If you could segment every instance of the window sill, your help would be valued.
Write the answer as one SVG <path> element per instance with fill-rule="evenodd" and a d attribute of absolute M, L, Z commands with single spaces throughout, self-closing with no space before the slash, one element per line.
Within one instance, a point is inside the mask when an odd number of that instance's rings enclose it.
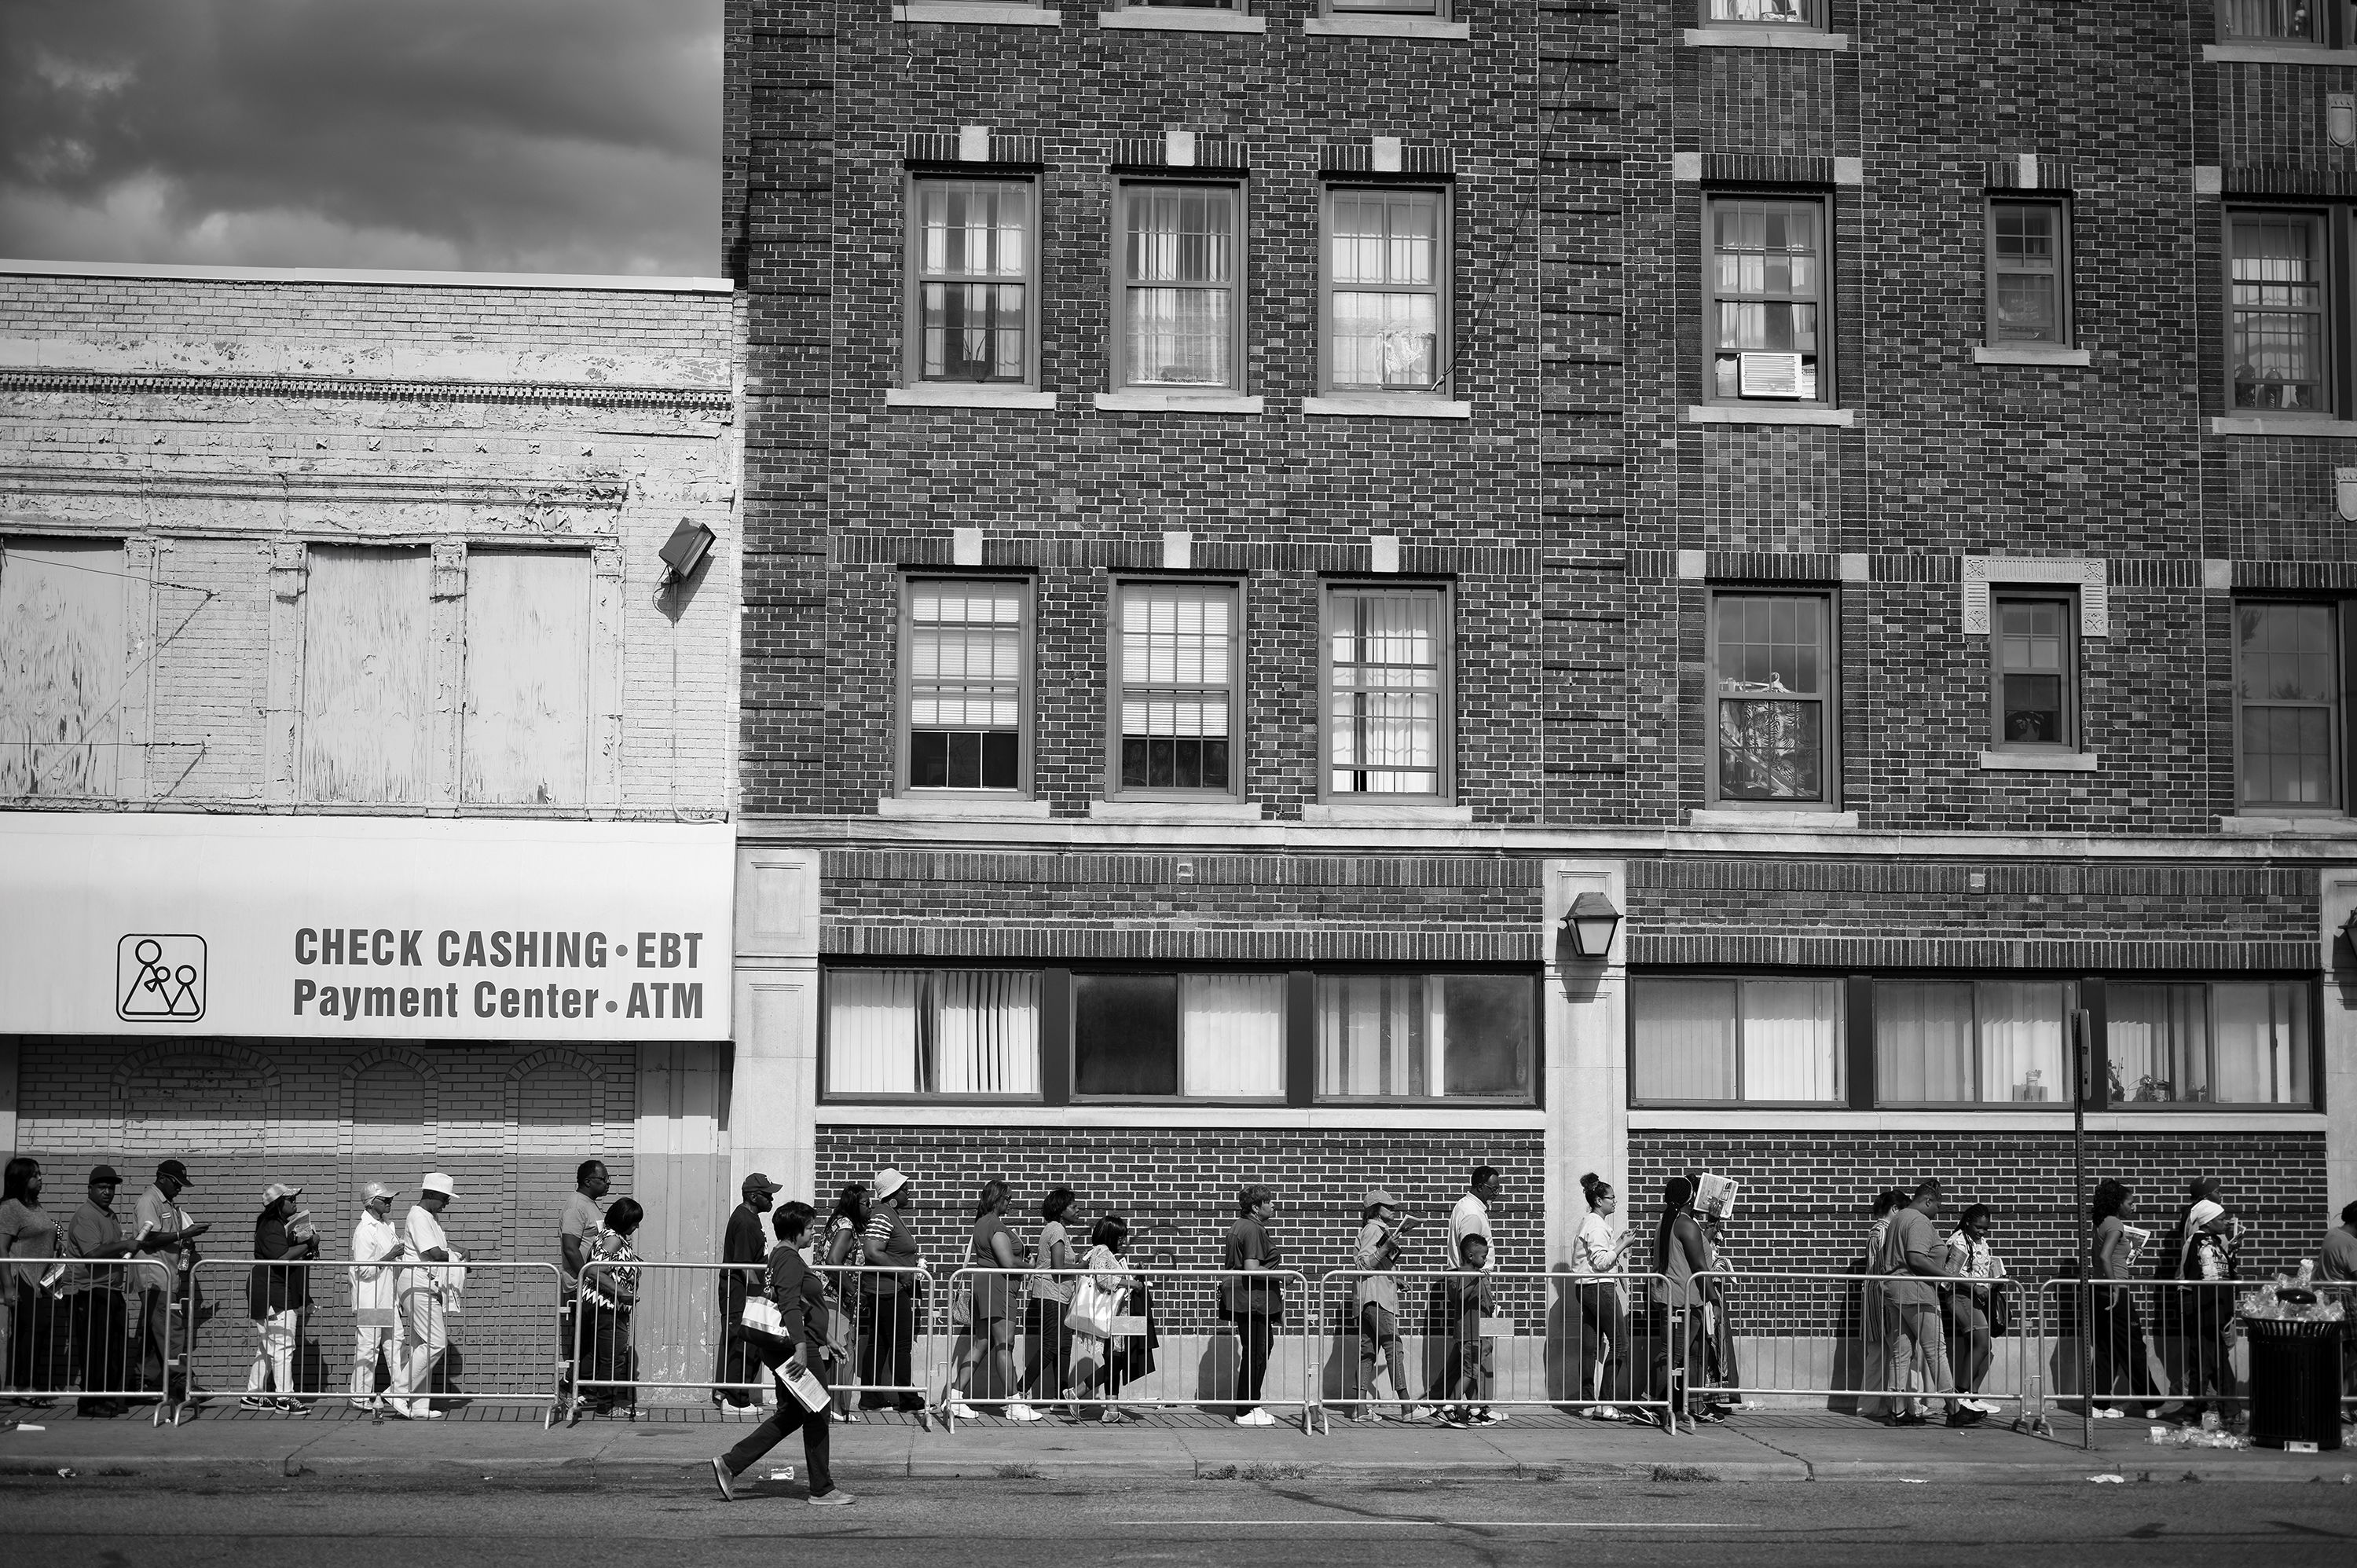
<path fill-rule="evenodd" d="M 2072 1105 L 2068 1100 L 2035 1102 L 1965 1102 L 1936 1110 L 1857 1110 L 1726 1106 L 1695 1107 L 1631 1107 L 1627 1122 L 1631 1131 L 1913 1131 L 1954 1133 L 1961 1121 L 1975 1133 L 2016 1131 L 2068 1133 L 2072 1124 Z M 2231 1112 L 2213 1107 L 2206 1111 L 2181 1111 L 2167 1116 L 2149 1112 L 2088 1112 L 2086 1130 L 2105 1133 L 2150 1132 L 2164 1123 L 2173 1132 L 2322 1131 L 2328 1122 L 2325 1114 L 2300 1108 Z"/>
<path fill-rule="evenodd" d="M 2357 49 L 2332 49 L 2281 44 L 2248 43 L 2208 44 L 2201 47 L 2204 63 L 2243 63 L 2311 66 L 2357 67 Z"/>
<path fill-rule="evenodd" d="M 1855 410 L 1804 403 L 1690 404 L 1684 412 L 1684 422 L 1690 424 L 1804 425 L 1849 427 L 1855 425 Z"/>
<path fill-rule="evenodd" d="M 1460 1101 L 1406 1104 L 1346 1101 L 1303 1106 L 1170 1101 L 1136 1104 L 1086 1101 L 1067 1105 L 1003 1101 L 957 1102 L 904 1097 L 888 1101 L 821 1100 L 814 1110 L 820 1125 L 974 1128 L 977 1103 L 991 1106 L 994 1124 L 1032 1127 L 1171 1130 L 1259 1128 L 1311 1131 L 1399 1130 L 1426 1132 L 1438 1128 L 1460 1131 L 1538 1131 L 1545 1126 L 1546 1112 L 1528 1106 Z"/>
<path fill-rule="evenodd" d="M 1847 51 L 1850 46 L 1847 35 L 1795 27 L 1774 26 L 1748 27 L 1733 27 L 1690 28 L 1683 30 L 1683 45 L 1687 48 L 1727 47 L 1829 51 Z"/>
<path fill-rule="evenodd" d="M 1092 800 L 1089 814 L 1092 821 L 1139 823 L 1259 823 L 1265 820 L 1264 807 L 1255 801 L 1120 799 Z"/>
<path fill-rule="evenodd" d="M 877 805 L 877 816 L 894 818 L 1008 818 L 1036 820 L 1050 817 L 1050 804 L 1047 800 L 998 795 L 965 794 L 913 794 L 878 798 Z"/>
<path fill-rule="evenodd" d="M 1695 829 L 1769 831 L 1786 832 L 1814 829 L 1854 830 L 1860 824 L 1857 811 L 1771 809 L 1753 810 L 1719 808 L 1690 810 L 1688 826 Z"/>
<path fill-rule="evenodd" d="M 894 5 L 891 18 L 896 22 L 1028 27 L 1061 27 L 1060 11 L 1023 5 L 965 3 L 962 0 L 916 0 L 912 3 Z"/>
<path fill-rule="evenodd" d="M 2267 437 L 2357 437 L 2357 421 L 2339 420 L 2319 415 L 2256 413 L 2210 417 L 2209 434 L 2219 435 Z"/>
<path fill-rule="evenodd" d="M 1361 16 L 1331 16 L 1305 18 L 1302 28 L 1305 37 L 1407 38 L 1446 41 L 1470 41 L 1470 23 L 1448 21 L 1434 17 Z"/>
<path fill-rule="evenodd" d="M 888 388 L 886 399 L 887 407 L 963 407 L 1055 412 L 1060 395 L 1055 392 L 942 383 L 922 383 L 914 386 Z"/>
<path fill-rule="evenodd" d="M 2221 816 L 2219 820 L 2222 833 L 2236 835 L 2267 836 L 2287 835 L 2333 838 L 2357 838 L 2357 821 L 2341 814 L 2290 815 L 2275 816 L 2246 814 Z"/>
<path fill-rule="evenodd" d="M 1262 396 L 1217 393 L 1199 393 L 1134 389 L 1093 393 L 1095 408 L 1109 412 L 1154 412 L 1189 414 L 1212 414 L 1259 415 L 1265 413 L 1265 400 Z"/>
<path fill-rule="evenodd" d="M 1985 770 L 2094 773 L 2099 770 L 2101 754 L 2079 752 L 2027 752 L 1984 750 L 1979 753 L 1978 767 Z"/>
<path fill-rule="evenodd" d="M 1384 826 L 1450 828 L 1472 825 L 1470 807 L 1405 802 L 1340 801 L 1307 804 L 1301 809 L 1303 825 L 1341 827 Z"/>
<path fill-rule="evenodd" d="M 1974 352 L 1975 363 L 1986 365 L 2061 366 L 2088 367 L 2092 362 L 2091 350 L 2050 345 L 2018 345 L 2001 347 L 1975 346 Z"/>
<path fill-rule="evenodd" d="M 1266 17 L 1240 15 L 1232 11 L 1208 9 L 1168 9 L 1142 5 L 1099 13 L 1099 27 L 1114 30 L 1161 30 L 1247 34 L 1262 34 L 1267 31 Z"/>
<path fill-rule="evenodd" d="M 1470 419 L 1470 402 L 1415 394 L 1332 394 L 1303 398 L 1302 411 L 1305 415 L 1382 417 L 1431 419 Z"/>

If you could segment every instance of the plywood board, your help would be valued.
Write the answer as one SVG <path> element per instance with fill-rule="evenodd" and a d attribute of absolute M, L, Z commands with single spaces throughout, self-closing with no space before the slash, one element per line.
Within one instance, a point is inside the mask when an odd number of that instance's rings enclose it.
<path fill-rule="evenodd" d="M 322 803 L 402 803 L 426 800 L 430 729 L 429 629 L 429 558 L 426 550 L 314 546 L 307 560 L 297 784 L 299 799 Z"/>
<path fill-rule="evenodd" d="M 106 797 L 116 791 L 120 704 L 126 669 L 124 551 L 116 543 L 0 540 L 0 796 Z"/>
<path fill-rule="evenodd" d="M 575 805 L 587 799 L 589 728 L 588 672 L 591 562 L 586 553 L 537 551 L 469 551 L 466 598 L 466 702 L 462 740 L 462 799 L 472 803 Z"/>

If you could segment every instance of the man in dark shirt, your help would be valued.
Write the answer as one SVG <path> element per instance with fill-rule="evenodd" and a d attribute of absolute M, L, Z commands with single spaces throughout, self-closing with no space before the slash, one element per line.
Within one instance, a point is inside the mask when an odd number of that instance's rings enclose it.
<path fill-rule="evenodd" d="M 100 1165 L 90 1174 L 86 1200 L 77 1210 L 68 1230 L 68 1249 L 73 1258 L 99 1262 L 77 1263 L 69 1270 L 64 1286 L 70 1300 L 72 1370 L 84 1395 L 77 1402 L 79 1414 L 116 1417 L 124 1413 L 130 1368 L 127 1351 L 126 1270 L 119 1262 L 136 1251 L 136 1242 L 125 1239 L 113 1207 L 121 1180 L 111 1165 Z"/>
<path fill-rule="evenodd" d="M 763 1371 L 757 1347 L 746 1337 L 740 1323 L 748 1294 L 762 1289 L 769 1248 L 763 1216 L 770 1209 L 780 1187 L 759 1172 L 747 1176 L 741 1186 L 742 1202 L 731 1212 L 725 1230 L 722 1262 L 728 1266 L 719 1277 L 720 1333 L 716 1383 L 745 1385 L 759 1383 Z M 741 1388 L 714 1390 L 714 1402 L 741 1409 L 758 1403 L 758 1396 Z"/>

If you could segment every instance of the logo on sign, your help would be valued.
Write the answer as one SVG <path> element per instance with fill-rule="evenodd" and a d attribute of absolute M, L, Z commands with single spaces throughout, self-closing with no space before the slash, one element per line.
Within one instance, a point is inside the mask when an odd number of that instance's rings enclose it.
<path fill-rule="evenodd" d="M 131 934 L 119 939 L 116 989 L 118 1016 L 126 1021 L 198 1021 L 203 1017 L 206 1004 L 206 946 L 202 937 L 186 934 Z"/>

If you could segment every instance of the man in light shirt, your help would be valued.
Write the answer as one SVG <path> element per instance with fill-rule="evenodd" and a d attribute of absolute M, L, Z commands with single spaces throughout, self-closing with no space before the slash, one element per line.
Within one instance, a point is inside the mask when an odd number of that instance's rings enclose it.
<path fill-rule="evenodd" d="M 389 1263 L 403 1257 L 407 1248 L 389 1215 L 395 1190 L 384 1182 L 369 1182 L 364 1190 L 364 1207 L 353 1231 L 350 1256 L 357 1262 L 350 1273 L 357 1327 L 350 1391 L 351 1407 L 367 1411 L 381 1408 L 373 1388 L 380 1355 L 386 1362 L 389 1388 L 398 1391 L 404 1380 L 404 1341 L 398 1326 L 397 1273 Z"/>
<path fill-rule="evenodd" d="M 414 1267 L 401 1271 L 398 1283 L 401 1328 L 405 1343 L 405 1375 L 394 1388 L 395 1397 L 386 1401 L 387 1412 L 417 1420 L 443 1419 L 428 1398 L 435 1369 L 447 1349 L 446 1293 L 455 1288 L 464 1271 L 447 1267 Z M 418 1202 L 407 1211 L 404 1229 L 407 1247 L 419 1262 L 447 1265 L 462 1262 L 465 1256 L 450 1246 L 438 1218 L 456 1193 L 449 1176 L 435 1171 L 423 1178 Z"/>
<path fill-rule="evenodd" d="M 1494 1272 L 1499 1253 L 1491 1231 L 1491 1211 L 1502 1191 L 1502 1182 L 1498 1169 L 1482 1164 L 1471 1171 L 1468 1193 L 1459 1199 L 1451 1213 L 1449 1228 L 1450 1257 L 1461 1259 L 1466 1237 L 1480 1235 L 1489 1245 L 1486 1261 L 1481 1264 L 1481 1273 Z"/>
<path fill-rule="evenodd" d="M 138 1242 L 146 1264 L 134 1271 L 141 1309 L 140 1337 L 144 1345 L 142 1386 L 170 1399 L 180 1391 L 167 1387 L 167 1369 L 170 1362 L 170 1318 L 175 1303 L 185 1312 L 189 1297 L 190 1272 L 199 1256 L 196 1240 L 210 1226 L 193 1223 L 176 1200 L 184 1189 L 193 1186 L 184 1162 L 169 1158 L 157 1165 L 154 1184 L 135 1202 L 135 1219 Z"/>

